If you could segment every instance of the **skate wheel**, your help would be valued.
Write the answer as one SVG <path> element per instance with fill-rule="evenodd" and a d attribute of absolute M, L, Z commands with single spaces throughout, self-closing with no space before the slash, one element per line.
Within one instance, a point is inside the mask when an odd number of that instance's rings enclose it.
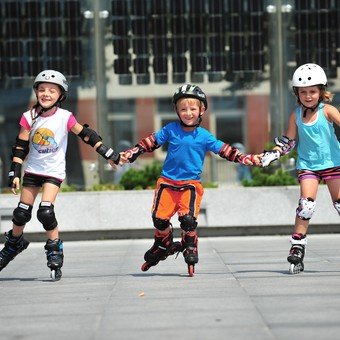
<path fill-rule="evenodd" d="M 61 279 L 62 273 L 60 269 L 55 269 L 57 270 L 52 269 L 54 270 L 51 270 L 51 277 L 52 281 L 57 281 Z"/>
<path fill-rule="evenodd" d="M 303 263 L 296 264 L 296 265 L 292 263 L 291 265 L 290 263 L 289 272 L 291 274 L 297 274 L 303 271 L 304 270 L 304 266 Z"/>
<path fill-rule="evenodd" d="M 294 271 L 295 264 L 294 266 L 294 264 L 290 264 L 289 271 L 290 274 L 295 274 Z"/>
<path fill-rule="evenodd" d="M 194 275 L 194 265 L 190 264 L 192 265 L 188 265 L 188 271 L 189 277 L 193 277 Z"/>
<path fill-rule="evenodd" d="M 150 268 L 151 267 L 149 263 L 145 262 L 141 267 L 141 270 L 144 272 L 148 271 Z"/>

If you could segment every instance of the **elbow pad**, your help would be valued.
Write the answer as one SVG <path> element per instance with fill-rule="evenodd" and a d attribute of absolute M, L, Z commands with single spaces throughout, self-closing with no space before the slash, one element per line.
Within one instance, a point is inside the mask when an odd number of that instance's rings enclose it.
<path fill-rule="evenodd" d="M 145 152 L 151 152 L 160 147 L 160 145 L 158 145 L 157 141 L 154 135 L 155 134 L 150 134 L 149 136 L 139 141 L 139 142 L 136 146 L 136 147 L 140 146 L 144 151 Z"/>
<path fill-rule="evenodd" d="M 222 147 L 218 153 L 218 155 L 222 158 L 227 159 L 228 161 L 235 162 L 239 162 L 238 157 L 241 153 L 237 148 L 233 147 L 230 145 L 225 143 Z"/>
<path fill-rule="evenodd" d="M 16 142 L 12 147 L 12 158 L 15 157 L 19 158 L 24 161 L 26 157 L 29 152 L 29 141 L 23 140 L 18 137 L 16 138 Z"/>
<path fill-rule="evenodd" d="M 84 124 L 83 127 L 82 131 L 78 134 L 78 138 L 79 137 L 87 144 L 88 144 L 93 147 L 99 142 L 103 140 L 102 139 L 95 130 L 91 129 L 90 129 L 88 124 Z"/>

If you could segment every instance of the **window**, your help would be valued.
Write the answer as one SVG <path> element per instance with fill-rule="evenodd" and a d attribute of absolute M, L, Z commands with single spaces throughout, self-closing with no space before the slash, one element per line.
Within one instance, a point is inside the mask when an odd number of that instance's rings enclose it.
<path fill-rule="evenodd" d="M 212 109 L 216 117 L 216 125 L 215 129 L 217 138 L 227 143 L 232 144 L 238 142 L 245 144 L 244 137 L 243 127 L 245 123 L 244 120 L 244 101 L 243 97 L 216 97 L 211 99 Z"/>
<path fill-rule="evenodd" d="M 134 123 L 135 119 L 135 103 L 134 99 L 125 99 L 120 100 L 116 99 L 109 102 L 109 107 L 110 113 L 108 114 L 109 128 L 109 133 L 111 136 L 111 144 L 115 149 L 116 152 L 121 152 L 132 146 L 136 139 L 135 134 L 136 127 Z"/>

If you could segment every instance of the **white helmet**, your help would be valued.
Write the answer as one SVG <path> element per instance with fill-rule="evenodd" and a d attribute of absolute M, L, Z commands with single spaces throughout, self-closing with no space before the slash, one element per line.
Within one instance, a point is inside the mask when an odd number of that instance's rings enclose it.
<path fill-rule="evenodd" d="M 57 71 L 53 70 L 44 70 L 37 75 L 34 82 L 33 88 L 36 89 L 39 84 L 40 83 L 44 82 L 56 84 L 60 86 L 64 92 L 68 92 L 68 84 L 66 79 L 64 75 L 61 73 Z"/>
<path fill-rule="evenodd" d="M 327 86 L 327 77 L 324 71 L 319 65 L 311 63 L 310 63 L 299 66 L 296 70 L 293 75 L 292 80 L 292 86 L 295 87 L 305 87 L 318 85 L 322 85 Z"/>

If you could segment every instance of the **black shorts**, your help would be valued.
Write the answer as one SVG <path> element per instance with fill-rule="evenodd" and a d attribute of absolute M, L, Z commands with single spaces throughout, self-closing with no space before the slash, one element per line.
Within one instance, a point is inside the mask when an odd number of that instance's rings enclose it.
<path fill-rule="evenodd" d="M 59 187 L 61 186 L 62 181 L 53 177 L 49 177 L 36 175 L 35 174 L 25 173 L 23 177 L 23 187 L 43 187 L 41 186 L 45 183 L 50 183 L 55 185 Z"/>

